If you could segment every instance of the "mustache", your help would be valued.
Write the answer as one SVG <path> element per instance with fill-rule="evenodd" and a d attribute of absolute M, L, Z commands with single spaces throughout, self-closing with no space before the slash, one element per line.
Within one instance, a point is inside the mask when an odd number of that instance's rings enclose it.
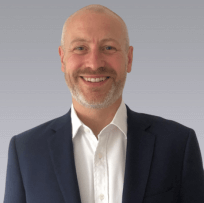
<path fill-rule="evenodd" d="M 89 75 L 100 75 L 105 74 L 109 76 L 116 76 L 117 74 L 115 70 L 111 68 L 105 67 L 100 67 L 96 70 L 92 70 L 92 69 L 88 67 L 89 68 L 86 68 L 82 70 L 81 69 L 75 70 L 77 71 L 73 73 L 74 78 L 75 77 L 79 77 L 78 76 L 83 74 L 86 75 L 86 74 Z"/>

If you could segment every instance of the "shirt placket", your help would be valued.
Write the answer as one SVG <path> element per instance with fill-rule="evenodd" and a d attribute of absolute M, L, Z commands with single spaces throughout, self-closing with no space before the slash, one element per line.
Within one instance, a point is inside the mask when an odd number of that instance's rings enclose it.
<path fill-rule="evenodd" d="M 108 203 L 108 182 L 107 163 L 107 149 L 106 151 L 107 145 L 108 133 L 105 133 L 104 131 L 104 133 L 100 135 L 98 145 L 95 152 L 94 159 L 94 184 L 95 198 L 95 202 L 98 203 Z"/>

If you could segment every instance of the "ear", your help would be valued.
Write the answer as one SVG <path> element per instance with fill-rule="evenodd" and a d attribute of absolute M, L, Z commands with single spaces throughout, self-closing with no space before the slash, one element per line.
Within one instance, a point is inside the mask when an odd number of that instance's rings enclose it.
<path fill-rule="evenodd" d="M 128 55 L 128 59 L 127 72 L 130 73 L 131 71 L 132 64 L 133 58 L 133 46 L 130 46 L 129 48 Z"/>
<path fill-rule="evenodd" d="M 65 66 L 63 61 L 64 59 L 64 52 L 61 46 L 60 45 L 58 49 L 59 53 L 61 62 L 61 69 L 63 73 L 65 70 Z"/>

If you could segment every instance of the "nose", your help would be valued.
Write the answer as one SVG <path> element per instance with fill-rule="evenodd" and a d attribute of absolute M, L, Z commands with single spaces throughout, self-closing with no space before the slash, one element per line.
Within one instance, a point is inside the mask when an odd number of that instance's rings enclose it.
<path fill-rule="evenodd" d="M 101 67 L 104 67 L 105 65 L 105 58 L 101 50 L 99 50 L 96 48 L 97 49 L 92 49 L 87 55 L 87 56 L 85 64 L 86 68 L 91 68 L 92 70 L 96 70 Z"/>

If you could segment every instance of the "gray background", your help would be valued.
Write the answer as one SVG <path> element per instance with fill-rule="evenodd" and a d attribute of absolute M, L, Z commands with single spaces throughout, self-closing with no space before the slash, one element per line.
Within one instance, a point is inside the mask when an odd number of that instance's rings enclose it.
<path fill-rule="evenodd" d="M 68 112 L 71 104 L 71 95 L 65 81 L 61 67 L 58 49 L 60 42 L 62 27 L 66 19 L 73 13 L 84 6 L 95 3 L 108 7 L 122 17 L 126 23 L 129 31 L 130 43 L 134 48 L 132 72 L 127 75 L 127 80 L 123 95 L 123 99 L 130 108 L 135 111 L 159 116 L 176 121 L 195 130 L 201 148 L 202 158 L 204 158 L 204 132 L 203 128 L 204 120 L 204 56 L 204 2 L 195 0 L 169 1 L 137 1 L 133 0 L 119 1 L 90 1 L 86 0 L 72 1 L 65 1 L 59 0 L 54 2 L 46 0 L 24 1 L 11 1 L 0 2 L 0 92 L 1 96 L 0 103 L 0 185 L 0 202 L 3 201 L 5 186 L 8 152 L 8 148 L 11 137 L 47 121 L 63 115 Z"/>

